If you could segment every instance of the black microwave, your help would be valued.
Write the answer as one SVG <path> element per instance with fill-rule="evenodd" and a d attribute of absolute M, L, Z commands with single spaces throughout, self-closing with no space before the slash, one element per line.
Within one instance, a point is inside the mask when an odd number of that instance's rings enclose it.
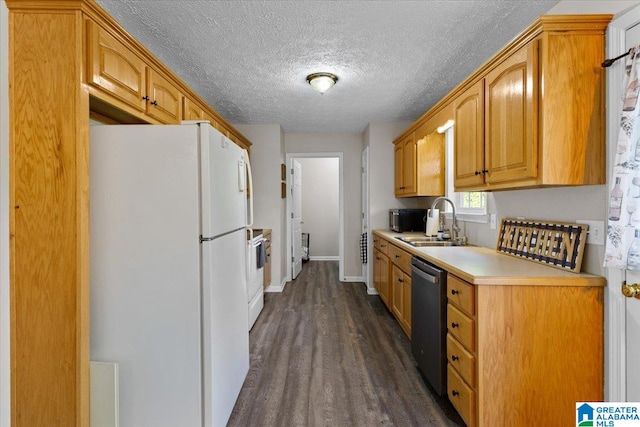
<path fill-rule="evenodd" d="M 419 231 L 424 232 L 426 231 L 426 223 L 427 209 L 389 209 L 389 227 L 392 231 L 399 232 Z"/>

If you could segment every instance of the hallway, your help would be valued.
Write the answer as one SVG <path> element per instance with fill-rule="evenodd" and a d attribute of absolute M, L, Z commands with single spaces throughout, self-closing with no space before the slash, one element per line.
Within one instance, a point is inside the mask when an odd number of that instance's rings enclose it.
<path fill-rule="evenodd" d="M 284 293 L 268 293 L 265 297 L 265 307 L 250 334 L 251 368 L 227 426 L 460 426 L 464 425 L 446 397 L 435 398 L 422 380 L 411 355 L 409 340 L 378 297 L 367 295 L 362 283 L 341 283 L 338 279 L 338 263 L 334 261 L 314 261 L 306 264 L 296 280 L 287 284 Z"/>

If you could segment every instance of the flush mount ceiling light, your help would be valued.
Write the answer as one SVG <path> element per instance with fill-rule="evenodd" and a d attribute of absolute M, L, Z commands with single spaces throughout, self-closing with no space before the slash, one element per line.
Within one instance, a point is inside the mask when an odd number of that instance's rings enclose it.
<path fill-rule="evenodd" d="M 313 89 L 321 93 L 322 94 L 329 90 L 338 81 L 338 77 L 334 74 L 323 72 L 318 73 L 314 73 L 307 76 L 306 81 L 311 85 Z"/>

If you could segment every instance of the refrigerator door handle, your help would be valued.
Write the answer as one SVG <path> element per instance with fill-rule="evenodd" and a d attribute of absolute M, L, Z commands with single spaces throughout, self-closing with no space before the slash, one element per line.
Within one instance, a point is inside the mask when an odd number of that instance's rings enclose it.
<path fill-rule="evenodd" d="M 252 172 L 249 157 L 248 151 L 246 149 L 244 150 L 245 162 L 247 168 L 248 178 L 249 204 L 247 226 L 248 227 L 252 227 L 254 220 L 253 195 L 253 187 Z"/>

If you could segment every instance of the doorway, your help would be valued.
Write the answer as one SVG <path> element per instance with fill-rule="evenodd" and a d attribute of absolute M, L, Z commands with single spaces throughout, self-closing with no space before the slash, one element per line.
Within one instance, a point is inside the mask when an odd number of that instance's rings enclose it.
<path fill-rule="evenodd" d="M 606 345 L 605 362 L 605 401 L 640 402 L 640 372 L 635 367 L 640 356 L 640 299 L 626 298 L 621 294 L 620 286 L 626 278 L 627 283 L 640 283 L 640 272 L 617 270 L 609 267 L 606 274 L 608 284 L 606 288 L 605 341 Z M 616 147 L 620 111 L 622 107 L 621 100 L 625 61 L 620 59 L 607 70 L 608 87 L 607 102 L 609 107 L 607 119 L 608 125 L 608 176 L 610 176 Z M 640 7 L 636 7 L 612 21 L 609 27 L 607 52 L 609 57 L 614 57 L 629 50 L 629 48 L 640 43 Z"/>
<path fill-rule="evenodd" d="M 286 153 L 287 177 L 286 191 L 287 219 L 287 281 L 293 280 L 299 271 L 300 259 L 305 249 L 299 250 L 302 232 L 308 235 L 307 257 L 312 260 L 337 260 L 339 264 L 339 275 L 343 277 L 344 262 L 343 189 L 343 153 L 329 153 Z"/>

